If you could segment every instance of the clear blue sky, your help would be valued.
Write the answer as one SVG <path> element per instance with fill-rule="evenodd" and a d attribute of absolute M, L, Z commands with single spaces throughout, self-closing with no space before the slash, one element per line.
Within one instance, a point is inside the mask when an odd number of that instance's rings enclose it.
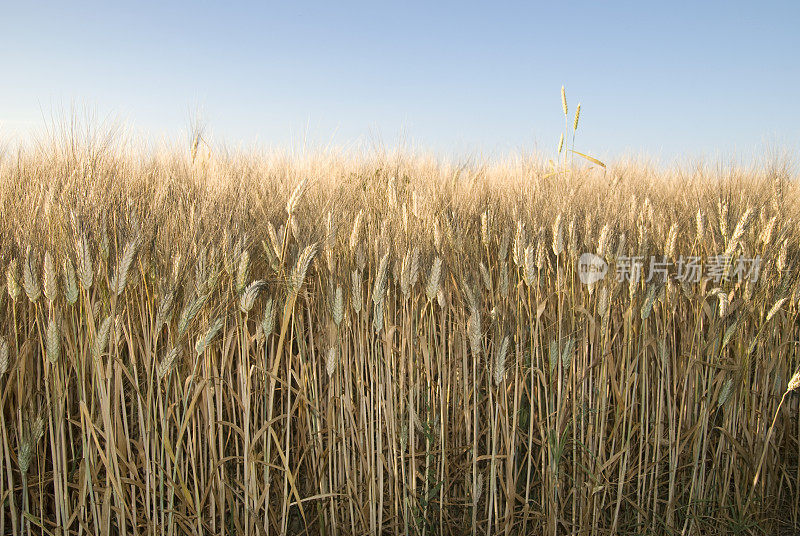
<path fill-rule="evenodd" d="M 583 105 L 577 148 L 599 155 L 646 154 L 667 159 L 689 155 L 754 155 L 767 146 L 800 151 L 800 59 L 800 2 L 633 2 L 453 3 L 317 2 L 283 3 L 135 2 L 112 6 L 104 2 L 42 3 L 17 1 L 0 6 L 0 137 L 18 139 L 74 106 L 92 108 L 100 118 L 112 116 L 153 137 L 178 136 L 198 109 L 216 141 L 296 148 L 305 136 L 313 145 L 379 141 L 391 146 L 400 141 L 446 154 L 470 152 L 493 154 L 525 148 L 553 152 L 563 125 L 559 92 L 564 83 L 572 111 L 579 100 Z"/>

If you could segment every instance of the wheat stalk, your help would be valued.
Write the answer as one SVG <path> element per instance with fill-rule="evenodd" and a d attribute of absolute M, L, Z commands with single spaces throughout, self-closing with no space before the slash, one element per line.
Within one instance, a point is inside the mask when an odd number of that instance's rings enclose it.
<path fill-rule="evenodd" d="M 376 275 L 372 293 L 372 301 L 376 304 L 383 300 L 386 289 L 388 274 L 388 266 L 390 253 L 388 250 L 381 258 Z"/>
<path fill-rule="evenodd" d="M 93 348 L 94 356 L 96 359 L 100 358 L 105 351 L 108 344 L 113 317 L 110 315 L 104 319 L 96 333 L 95 343 Z"/>
<path fill-rule="evenodd" d="M 91 254 L 88 242 L 86 235 L 82 235 L 76 242 L 76 256 L 78 268 L 78 276 L 84 289 L 88 290 L 92 287 L 94 273 L 93 270 Z"/>
<path fill-rule="evenodd" d="M 335 324 L 338 328 L 340 326 L 343 320 L 344 316 L 344 303 L 343 290 L 341 286 L 337 284 L 332 305 L 332 316 Z"/>
<path fill-rule="evenodd" d="M 224 317 L 218 317 L 210 324 L 205 333 L 198 337 L 195 347 L 195 352 L 199 355 L 203 354 L 210 344 L 211 342 L 224 325 Z"/>
<path fill-rule="evenodd" d="M 241 294 L 239 305 L 240 309 L 243 313 L 249 313 L 254 304 L 259 292 L 267 286 L 267 282 L 263 280 L 259 280 L 249 283 Z"/>
<path fill-rule="evenodd" d="M 158 367 L 157 376 L 159 380 L 163 379 L 172 369 L 177 358 L 179 353 L 179 347 L 174 347 L 168 351 L 162 360 Z"/>
<path fill-rule="evenodd" d="M 467 332 L 471 350 L 473 355 L 476 359 L 480 356 L 482 332 L 481 331 L 481 321 L 480 312 L 477 308 L 473 308 L 472 312 L 468 320 L 467 328 Z"/>
<path fill-rule="evenodd" d="M 360 313 L 362 305 L 362 289 L 361 274 L 356 270 L 351 271 L 351 303 L 354 310 L 357 314 Z"/>
<path fill-rule="evenodd" d="M 9 361 L 9 349 L 7 340 L 4 337 L 0 336 L 0 377 L 2 377 L 8 369 Z"/>
<path fill-rule="evenodd" d="M 46 346 L 46 356 L 50 363 L 54 365 L 58 362 L 60 354 L 60 343 L 59 322 L 56 315 L 51 315 L 49 321 L 47 329 Z"/>
<path fill-rule="evenodd" d="M 31 255 L 31 248 L 28 247 L 25 260 L 23 267 L 23 287 L 30 301 L 35 302 L 40 298 L 41 293 L 32 264 Z"/>
<path fill-rule="evenodd" d="M 291 276 L 291 295 L 296 297 L 302 286 L 308 269 L 313 258 L 316 253 L 316 244 L 311 244 L 305 248 L 298 258 L 292 273 Z"/>
<path fill-rule="evenodd" d="M 558 257 L 564 250 L 564 242 L 562 220 L 562 215 L 563 214 L 559 213 L 556 218 L 553 224 L 553 241 L 552 245 L 553 253 Z"/>
<path fill-rule="evenodd" d="M 274 329 L 275 313 L 273 298 L 270 297 L 267 302 L 265 306 L 261 322 L 261 326 L 263 335 L 266 341 L 272 333 Z"/>
<path fill-rule="evenodd" d="M 66 258 L 63 263 L 64 285 L 64 294 L 68 304 L 73 305 L 77 302 L 78 296 L 78 283 L 75 269 L 70 259 Z"/>
<path fill-rule="evenodd" d="M 437 296 L 439 291 L 442 263 L 442 259 L 437 256 L 434 260 L 432 264 L 426 289 L 426 294 L 429 301 L 433 301 Z"/>
<path fill-rule="evenodd" d="M 122 255 L 118 260 L 110 285 L 112 292 L 119 297 L 125 289 L 129 270 L 134 258 L 138 244 L 136 239 L 127 242 L 124 248 Z"/>
<path fill-rule="evenodd" d="M 17 279 L 17 259 L 12 259 L 7 267 L 6 274 L 7 290 L 10 298 L 14 302 L 18 301 L 22 290 Z"/>
<path fill-rule="evenodd" d="M 506 359 L 510 343 L 509 337 L 505 335 L 495 355 L 494 372 L 494 379 L 495 385 L 499 386 L 502 382 L 505 376 Z"/>
<path fill-rule="evenodd" d="M 250 256 L 249 252 L 246 250 L 242 252 L 237 269 L 236 276 L 236 289 L 237 293 L 243 293 L 247 285 L 247 281 L 249 277 L 249 268 Z"/>
<path fill-rule="evenodd" d="M 57 275 L 52 257 L 48 251 L 46 251 L 44 256 L 43 265 L 43 291 L 46 298 L 51 304 L 57 298 Z"/>
<path fill-rule="evenodd" d="M 333 375 L 336 369 L 337 359 L 337 355 L 335 347 L 330 347 L 328 351 L 325 363 L 326 363 L 326 371 L 329 377 Z"/>
<path fill-rule="evenodd" d="M 298 204 L 307 187 L 308 181 L 305 177 L 297 185 L 292 192 L 290 196 L 287 201 L 286 210 L 287 214 L 291 219 Z"/>

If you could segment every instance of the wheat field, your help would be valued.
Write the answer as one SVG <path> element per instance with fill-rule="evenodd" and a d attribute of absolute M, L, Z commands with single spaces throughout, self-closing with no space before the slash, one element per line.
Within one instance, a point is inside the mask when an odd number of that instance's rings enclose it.
<path fill-rule="evenodd" d="M 771 534 L 800 523 L 800 423 L 796 416 L 798 312 L 798 195 L 791 166 L 657 168 L 633 161 L 601 166 L 565 157 L 554 163 L 528 155 L 454 163 L 411 153 L 332 151 L 304 154 L 212 151 L 204 147 L 135 149 L 115 138 L 64 139 L 3 153 L 0 162 L 0 269 L 3 273 L 0 337 L 0 534 L 551 534 Z M 711 256 L 760 258 L 758 278 L 736 278 L 731 271 L 697 281 L 617 280 L 623 258 Z M 607 277 L 587 286 L 580 278 L 578 258 L 592 252 L 609 265 Z"/>

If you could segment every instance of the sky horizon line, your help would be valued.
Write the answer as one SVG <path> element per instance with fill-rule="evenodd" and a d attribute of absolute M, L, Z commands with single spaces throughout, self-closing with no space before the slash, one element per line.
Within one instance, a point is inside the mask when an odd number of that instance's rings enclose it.
<path fill-rule="evenodd" d="M 46 143 L 67 132 L 70 122 L 85 134 L 88 129 L 108 133 L 116 132 L 115 137 L 128 137 L 131 142 L 146 146 L 164 148 L 188 145 L 190 131 L 196 127 L 202 129 L 204 143 L 213 150 L 283 153 L 333 151 L 338 152 L 359 151 L 369 153 L 384 151 L 431 156 L 441 160 L 454 160 L 461 161 L 472 158 L 494 160 L 512 156 L 533 155 L 544 159 L 556 157 L 560 132 L 556 133 L 549 142 L 533 138 L 502 147 L 485 145 L 439 147 L 422 139 L 416 139 L 405 131 L 388 136 L 376 128 L 350 139 L 343 139 L 334 132 L 326 138 L 323 132 L 315 132 L 308 121 L 304 132 L 292 133 L 278 140 L 270 140 L 256 136 L 246 139 L 216 134 L 213 125 L 197 112 L 187 112 L 185 126 L 168 129 L 137 127 L 135 120 L 111 113 L 101 116 L 89 107 L 81 106 L 81 112 L 73 106 L 70 112 L 60 111 L 42 115 L 40 121 L 27 121 L 16 125 L 0 117 L 0 144 L 17 148 L 39 143 Z M 757 166 L 766 163 L 787 162 L 792 166 L 796 165 L 794 155 L 799 152 L 788 143 L 782 144 L 765 140 L 739 152 L 735 148 L 667 154 L 628 147 L 615 150 L 597 151 L 580 143 L 580 123 L 574 149 L 610 163 L 629 161 L 645 162 L 656 167 L 677 167 L 700 164 L 729 166 L 741 168 Z M 567 149 L 572 149 L 571 140 L 564 143 Z"/>

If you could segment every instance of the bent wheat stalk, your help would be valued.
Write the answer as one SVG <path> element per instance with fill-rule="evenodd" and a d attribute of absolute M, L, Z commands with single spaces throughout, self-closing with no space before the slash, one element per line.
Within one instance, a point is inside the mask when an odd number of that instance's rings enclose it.
<path fill-rule="evenodd" d="M 777 417 L 784 402 L 788 394 L 789 394 L 800 387 L 800 369 L 793 376 L 788 384 L 786 391 L 784 393 L 776 410 L 771 424 L 769 428 L 766 436 L 762 454 L 757 465 L 756 470 L 751 489 L 748 495 L 745 505 L 745 510 L 749 505 L 751 500 L 759 479 L 760 474 L 774 428 L 776 423 Z"/>

